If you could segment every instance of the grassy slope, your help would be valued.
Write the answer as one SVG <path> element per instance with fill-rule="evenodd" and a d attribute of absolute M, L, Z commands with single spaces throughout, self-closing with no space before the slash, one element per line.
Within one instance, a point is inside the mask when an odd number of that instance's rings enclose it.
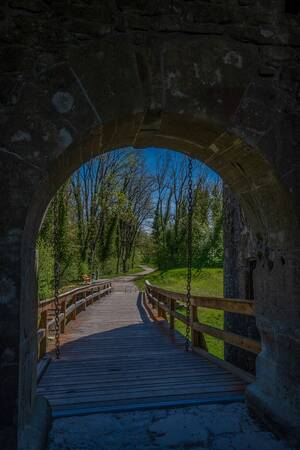
<path fill-rule="evenodd" d="M 199 270 L 193 268 L 192 287 L 192 292 L 194 295 L 223 296 L 223 269 L 209 269 Z M 137 285 L 142 291 L 145 279 L 147 279 L 153 284 L 171 290 L 179 292 L 185 292 L 186 286 L 186 269 L 181 268 L 179 269 L 172 269 L 165 271 L 156 271 L 144 277 L 141 277 L 136 280 Z M 223 329 L 224 325 L 224 314 L 222 311 L 203 308 L 198 308 L 198 314 L 201 322 Z M 209 352 L 224 360 L 224 342 L 207 335 L 205 336 Z M 176 329 L 184 334 L 184 325 L 180 322 L 176 320 Z M 184 310 L 178 310 L 184 314 Z"/>

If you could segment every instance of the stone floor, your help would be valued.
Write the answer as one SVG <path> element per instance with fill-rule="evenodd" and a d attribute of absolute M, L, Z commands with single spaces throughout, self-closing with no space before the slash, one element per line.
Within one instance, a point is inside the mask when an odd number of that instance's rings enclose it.
<path fill-rule="evenodd" d="M 152 449 L 181 450 L 191 449 L 198 450 L 204 449 L 215 450 L 287 450 L 291 449 L 285 441 L 277 439 L 272 433 L 255 423 L 250 417 L 244 404 L 240 403 L 224 404 L 188 407 L 173 409 L 90 415 L 65 418 L 55 420 L 49 437 L 48 450 L 148 450 Z"/>

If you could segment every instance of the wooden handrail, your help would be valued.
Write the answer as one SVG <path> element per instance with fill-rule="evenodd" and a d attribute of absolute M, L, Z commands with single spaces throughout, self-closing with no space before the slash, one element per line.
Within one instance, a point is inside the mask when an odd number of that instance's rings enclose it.
<path fill-rule="evenodd" d="M 102 281 L 100 282 L 96 282 L 79 287 L 59 295 L 60 315 L 59 313 L 60 332 L 64 334 L 67 323 L 71 320 L 75 320 L 79 313 L 104 295 L 110 293 L 112 289 L 112 285 L 111 281 Z M 55 326 L 55 318 L 50 316 L 50 313 L 54 313 L 55 305 L 54 297 L 40 302 L 38 310 L 40 318 L 37 333 L 38 351 L 39 359 L 43 357 L 47 351 L 48 347 L 48 337 L 49 331 L 53 331 Z"/>
<path fill-rule="evenodd" d="M 179 293 L 167 290 L 151 284 L 147 279 L 145 282 L 145 295 L 149 304 L 157 310 L 157 316 L 162 318 L 167 319 L 166 313 L 169 315 L 170 329 L 174 329 L 174 318 L 185 324 L 190 323 L 191 329 L 191 337 L 193 350 L 197 352 L 197 349 L 208 356 L 207 347 L 204 334 L 207 334 L 225 342 L 256 354 L 260 353 L 261 345 L 259 341 L 231 332 L 219 329 L 201 322 L 198 317 L 197 311 L 199 307 L 209 308 L 251 316 L 255 316 L 255 307 L 254 302 L 250 300 L 215 297 L 199 296 L 191 295 L 191 318 L 189 323 L 184 315 L 177 311 L 177 307 L 186 305 L 186 294 Z M 225 361 L 222 361 L 222 365 L 227 365 L 231 369 L 233 366 Z M 245 374 L 246 379 L 252 376 L 248 374 Z M 242 369 L 238 369 L 240 375 Z M 215 361 L 218 358 L 213 357 Z"/>
<path fill-rule="evenodd" d="M 250 300 L 230 298 L 218 297 L 199 296 L 191 295 L 191 304 L 197 307 L 202 307 L 215 309 L 219 309 L 227 312 L 231 312 L 238 313 L 246 315 L 255 316 L 255 307 L 254 302 Z M 170 291 L 151 284 L 147 279 L 144 286 L 149 287 L 157 293 L 159 293 L 171 299 L 184 303 L 186 302 L 186 294 Z"/>

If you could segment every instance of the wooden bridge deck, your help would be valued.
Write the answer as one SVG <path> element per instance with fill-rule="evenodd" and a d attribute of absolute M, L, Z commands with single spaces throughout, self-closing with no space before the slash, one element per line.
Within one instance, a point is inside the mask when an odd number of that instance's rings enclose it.
<path fill-rule="evenodd" d="M 113 292 L 91 306 L 67 326 L 66 333 L 61 336 L 62 347 L 61 359 L 52 361 L 39 383 L 38 393 L 47 397 L 52 407 L 54 417 L 67 416 L 97 412 L 116 411 L 169 406 L 221 402 L 242 400 L 246 384 L 236 376 L 219 367 L 202 357 L 191 352 L 185 353 L 183 338 L 176 334 L 170 334 L 163 325 L 153 321 L 142 304 L 141 298 L 129 277 L 125 277 L 113 284 Z"/>

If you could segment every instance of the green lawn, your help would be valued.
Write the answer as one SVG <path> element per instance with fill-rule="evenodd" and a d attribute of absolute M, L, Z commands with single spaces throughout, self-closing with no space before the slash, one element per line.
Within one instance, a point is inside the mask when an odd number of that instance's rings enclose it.
<path fill-rule="evenodd" d="M 192 292 L 194 295 L 213 296 L 223 297 L 223 269 L 218 269 L 206 268 L 201 270 L 193 269 L 192 278 Z M 144 277 L 140 277 L 135 281 L 140 290 L 143 290 L 145 279 L 149 280 L 153 284 L 169 290 L 184 293 L 186 288 L 186 278 L 187 272 L 184 267 L 179 269 L 172 269 L 165 271 L 158 270 Z M 198 314 L 199 320 L 204 323 L 222 329 L 224 328 L 224 315 L 223 311 L 204 308 L 198 308 Z M 221 340 L 205 335 L 206 340 L 209 352 L 218 357 L 224 360 L 224 344 Z M 185 326 L 176 319 L 175 324 L 177 330 L 183 334 L 185 333 Z M 178 311 L 184 314 L 184 308 L 178 308 Z"/>

